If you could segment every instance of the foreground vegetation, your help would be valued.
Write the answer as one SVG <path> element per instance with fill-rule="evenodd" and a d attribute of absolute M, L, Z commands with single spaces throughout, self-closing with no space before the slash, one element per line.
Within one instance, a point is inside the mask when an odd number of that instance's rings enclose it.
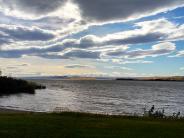
<path fill-rule="evenodd" d="M 28 82 L 24 80 L 11 78 L 9 77 L 0 77 L 0 95 L 16 94 L 17 93 L 28 93 L 33 94 L 35 91 L 35 89 L 42 89 L 46 87 L 39 85 L 38 85 L 34 83 Z"/>
<path fill-rule="evenodd" d="M 0 137 L 3 138 L 62 138 L 66 137 L 77 138 L 86 137 L 92 138 L 96 137 L 101 138 L 105 137 L 112 138 L 119 138 L 117 137 L 126 138 L 172 138 L 177 137 L 184 138 L 184 119 L 158 119 L 142 117 L 132 117 L 114 116 L 96 115 L 80 113 L 71 113 L 49 114 L 38 114 L 34 113 L 14 114 L 9 114 L 5 113 L 0 115 Z"/>

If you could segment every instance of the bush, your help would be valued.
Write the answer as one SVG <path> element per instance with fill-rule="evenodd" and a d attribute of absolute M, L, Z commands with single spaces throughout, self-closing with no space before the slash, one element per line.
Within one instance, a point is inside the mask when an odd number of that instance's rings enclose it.
<path fill-rule="evenodd" d="M 155 110 L 155 106 L 154 105 L 147 111 L 145 107 L 144 109 L 144 116 L 156 118 L 169 118 L 178 119 L 179 118 L 181 113 L 180 112 L 180 111 L 176 113 L 173 113 L 173 116 L 166 116 L 165 114 L 164 107 L 162 110 L 160 109 Z"/>
<path fill-rule="evenodd" d="M 36 89 L 44 89 L 47 87 L 40 85 L 38 85 L 35 83 L 28 82 L 24 80 L 11 78 L 12 77 L 0 77 L 0 95 L 16 94 L 17 93 L 25 93 L 34 94 Z"/>

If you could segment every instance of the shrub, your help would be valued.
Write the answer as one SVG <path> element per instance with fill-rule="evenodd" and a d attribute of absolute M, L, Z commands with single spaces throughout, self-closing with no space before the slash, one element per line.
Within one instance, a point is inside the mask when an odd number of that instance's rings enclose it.
<path fill-rule="evenodd" d="M 24 80 L 11 78 L 12 77 L 0 77 L 0 95 L 12 94 L 21 93 L 26 93 L 33 94 L 35 93 L 35 89 L 45 89 L 46 87 L 41 85 L 37 85 L 36 83 L 29 82 Z"/>

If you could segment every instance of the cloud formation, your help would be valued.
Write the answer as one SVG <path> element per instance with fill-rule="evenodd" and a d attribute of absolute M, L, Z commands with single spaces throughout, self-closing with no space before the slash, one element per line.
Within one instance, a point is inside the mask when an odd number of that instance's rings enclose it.
<path fill-rule="evenodd" d="M 77 64 L 73 64 L 71 65 L 67 65 L 63 67 L 73 69 L 78 68 L 96 68 L 94 66 L 84 65 Z"/>
<path fill-rule="evenodd" d="M 118 50 L 114 51 L 107 52 L 104 54 L 108 56 L 119 57 L 127 59 L 135 59 L 149 57 L 155 57 L 163 55 L 169 54 L 175 51 L 176 47 L 175 44 L 168 42 L 164 43 L 162 43 L 155 45 L 153 45 L 151 49 L 147 49 L 145 50 L 141 49 L 129 51 L 123 50 L 123 51 L 116 49 Z"/>
<path fill-rule="evenodd" d="M 40 15 L 49 14 L 47 13 L 52 12 L 56 10 L 65 4 L 66 0 L 10 0 L 12 1 L 8 0 L 9 1 L 5 0 L 0 0 L 1 9 L 2 8 L 3 8 L 10 12 L 19 12 L 23 13 L 26 12 L 29 16 L 29 14 Z"/>
<path fill-rule="evenodd" d="M 65 59 L 70 58 L 86 58 L 97 59 L 106 58 L 106 56 L 114 56 L 122 58 L 122 57 L 127 58 L 143 58 L 148 56 L 152 56 L 167 54 L 175 50 L 175 45 L 166 41 L 183 40 L 184 33 L 183 29 L 183 25 L 177 25 L 163 18 L 160 19 L 149 21 L 140 22 L 135 24 L 135 29 L 120 32 L 106 35 L 102 37 L 97 36 L 93 35 L 88 35 L 84 36 L 79 39 L 65 39 L 61 42 L 57 42 L 49 43 L 49 45 L 43 47 L 37 46 L 39 47 L 24 48 L 18 49 L 20 48 L 14 49 L 16 48 L 5 50 L 2 49 L 0 57 L 21 57 L 22 55 L 37 56 L 48 58 L 61 58 Z M 10 38 L 15 40 L 34 41 L 40 40 L 41 41 L 53 39 L 54 35 L 51 33 L 45 32 L 39 29 L 31 29 L 16 27 L 13 28 L 11 27 L 0 28 L 0 30 Z M 152 43 L 154 42 L 161 43 L 153 46 L 152 49 L 145 50 L 141 49 L 141 50 L 128 51 L 129 47 L 136 44 L 143 44 Z"/>
<path fill-rule="evenodd" d="M 89 1 L 85 0 L 72 0 L 81 8 L 79 8 L 81 12 L 84 19 L 92 21 L 100 21 L 100 22 L 116 20 L 124 20 L 128 19 L 141 17 L 143 16 L 152 14 L 157 13 L 162 11 L 163 12 L 180 6 L 183 4 L 184 4 L 183 0 L 159 0 L 159 2 L 157 1 L 151 0 L 153 1 L 143 0 L 96 0 Z"/>
<path fill-rule="evenodd" d="M 180 50 L 182 51 L 178 51 L 175 56 L 170 56 L 173 57 L 184 57 L 184 50 Z"/>
<path fill-rule="evenodd" d="M 35 27 L 36 28 L 28 28 L 20 26 L 6 25 L 0 25 L 0 32 L 2 33 L 3 37 L 7 39 L 7 40 L 11 40 L 11 39 L 15 41 L 46 41 L 54 38 L 55 37 L 53 33 L 43 30 L 40 29 Z"/>
<path fill-rule="evenodd" d="M 184 27 L 182 17 L 175 18 L 175 14 L 182 14 L 179 12 L 172 12 L 179 9 L 179 7 L 184 7 L 184 0 L 161 0 L 157 1 L 139 0 L 61 0 L 0 0 L 0 59 L 5 58 L 2 60 L 20 60 L 26 57 L 35 58 L 51 61 L 60 61 L 62 58 L 65 61 L 73 61 L 64 65 L 63 65 L 66 69 L 83 68 L 90 68 L 90 66 L 77 64 L 79 60 L 84 61 L 91 61 L 97 64 L 102 63 L 106 64 L 111 62 L 113 69 L 119 68 L 120 64 L 154 64 L 155 60 L 151 61 L 154 57 L 162 56 L 165 55 L 165 58 L 170 57 L 178 57 L 177 59 L 184 57 L 184 52 L 178 46 L 178 41 L 184 41 Z M 131 72 L 131 68 L 122 67 L 121 70 Z M 113 73 L 119 75 L 118 71 Z M 170 15 L 174 17 L 169 18 Z"/>

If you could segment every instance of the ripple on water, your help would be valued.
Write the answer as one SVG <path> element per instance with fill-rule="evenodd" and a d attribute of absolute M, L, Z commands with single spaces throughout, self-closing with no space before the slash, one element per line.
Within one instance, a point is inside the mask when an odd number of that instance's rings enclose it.
<path fill-rule="evenodd" d="M 142 113 L 145 106 L 149 108 L 153 105 L 159 108 L 164 108 L 168 114 L 172 115 L 173 112 L 181 111 L 182 115 L 184 115 L 184 86 L 183 82 L 155 82 L 119 81 L 74 81 L 52 80 L 40 80 L 36 81 L 43 84 L 47 86 L 47 90 L 38 90 L 35 95 L 31 95 L 23 94 L 15 95 L 0 97 L 0 106 L 9 108 L 14 109 L 37 111 L 53 111 L 56 107 L 60 107 L 63 109 L 67 109 L 73 111 L 82 111 L 96 113 L 121 114 L 131 114 L 135 113 L 140 114 Z"/>

